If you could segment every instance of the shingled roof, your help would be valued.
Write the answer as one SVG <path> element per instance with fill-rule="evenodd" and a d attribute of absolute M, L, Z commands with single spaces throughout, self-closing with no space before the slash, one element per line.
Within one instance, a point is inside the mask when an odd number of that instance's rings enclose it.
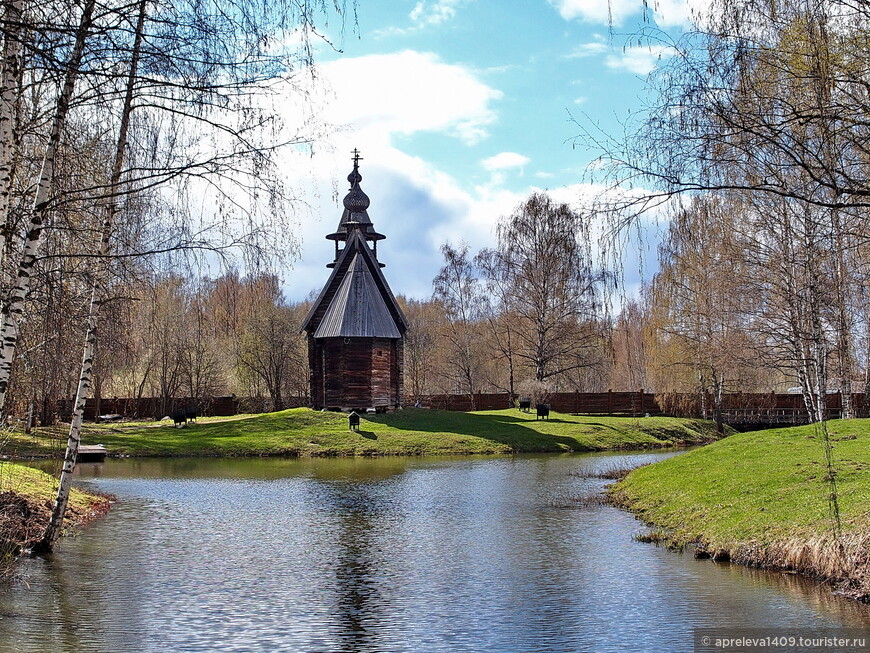
<path fill-rule="evenodd" d="M 339 337 L 367 337 L 400 338 L 407 329 L 408 323 L 387 283 L 379 264 L 367 242 L 365 231 L 351 228 L 347 238 L 346 245 L 335 262 L 333 271 L 302 325 L 302 330 L 312 333 L 314 338 Z"/>
<path fill-rule="evenodd" d="M 376 242 L 385 237 L 375 232 L 367 211 L 371 201 L 359 186 L 362 178 L 359 172 L 359 152 L 354 150 L 354 167 L 348 178 L 351 186 L 343 201 L 344 210 L 338 231 L 326 237 L 336 242 L 336 260 L 329 265 L 333 271 L 302 325 L 302 329 L 315 338 L 356 337 L 400 339 L 409 326 L 386 281 L 376 254 Z M 344 248 L 339 250 L 340 241 L 346 242 Z M 374 251 L 369 245 L 369 240 L 375 243 Z"/>
<path fill-rule="evenodd" d="M 323 318 L 314 334 L 314 338 L 335 337 L 364 337 L 401 338 L 401 334 L 368 267 L 359 253 L 355 253 L 346 273 L 330 303 Z"/>

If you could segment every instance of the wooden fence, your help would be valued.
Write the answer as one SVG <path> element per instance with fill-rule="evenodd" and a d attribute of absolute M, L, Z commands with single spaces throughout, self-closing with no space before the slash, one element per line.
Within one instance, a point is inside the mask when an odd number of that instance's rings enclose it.
<path fill-rule="evenodd" d="M 160 419 L 178 409 L 196 407 L 200 415 L 209 416 L 230 416 L 242 413 L 258 413 L 272 410 L 270 399 L 257 397 L 249 398 L 238 398 L 233 395 L 201 399 L 186 397 L 167 400 L 157 397 L 127 398 L 103 398 L 99 400 L 99 415 L 119 415 L 133 419 Z M 61 399 L 58 403 L 58 414 L 61 419 L 68 421 L 71 417 L 74 401 Z M 97 401 L 90 397 L 86 402 L 84 413 L 84 420 L 93 421 L 97 414 Z M 284 400 L 284 408 L 292 408 L 309 405 L 307 397 L 291 397 Z"/>
<path fill-rule="evenodd" d="M 565 413 L 626 416 L 661 415 L 713 418 L 708 397 L 704 411 L 700 397 L 696 394 L 666 393 L 650 393 L 640 390 L 636 392 L 609 392 L 589 393 L 569 392 L 553 393 L 548 400 L 552 410 Z M 241 398 L 227 396 L 204 399 L 174 398 L 167 402 L 159 398 L 102 398 L 99 403 L 100 415 L 116 414 L 135 419 L 159 419 L 177 409 L 196 406 L 202 416 L 229 416 L 241 413 L 257 413 L 272 410 L 271 403 L 267 398 Z M 738 427 L 801 424 L 809 420 L 801 395 L 778 393 L 729 393 L 722 398 L 723 422 Z M 508 393 L 477 393 L 472 397 L 468 395 L 440 394 L 421 397 L 422 407 L 455 411 L 496 410 L 514 406 Z M 870 404 L 864 394 L 855 393 L 851 399 L 857 417 L 870 417 Z M 842 411 L 842 396 L 836 393 L 827 396 L 828 418 L 839 418 Z M 60 418 L 68 420 L 72 414 L 73 400 L 62 400 L 57 403 Z M 97 400 L 87 399 L 84 416 L 86 420 L 95 420 Z M 306 397 L 285 398 L 284 407 L 291 408 L 309 405 Z"/>
<path fill-rule="evenodd" d="M 656 395 L 642 391 L 636 392 L 618 392 L 586 393 L 572 392 L 551 394 L 548 402 L 552 410 L 565 413 L 612 415 L 659 415 L 663 413 L 656 399 Z M 421 403 L 424 407 L 458 411 L 481 410 L 494 410 L 512 407 L 513 403 L 507 393 L 477 393 L 472 397 L 468 395 L 430 395 L 422 398 Z"/>
<path fill-rule="evenodd" d="M 648 393 L 641 390 L 635 392 L 568 393 L 553 393 L 548 401 L 552 409 L 559 412 L 592 415 L 640 416 L 645 415 L 664 415 L 713 419 L 711 397 L 702 402 L 699 394 L 671 393 Z M 790 425 L 808 423 L 808 414 L 801 394 L 772 393 L 728 393 L 722 400 L 723 422 L 736 426 Z M 423 398 L 421 404 L 425 407 L 462 411 L 503 409 L 513 405 L 507 393 L 474 394 L 474 400 L 468 395 L 431 395 Z M 857 417 L 870 417 L 870 404 L 863 393 L 855 393 L 852 397 L 853 410 Z M 827 418 L 839 418 L 842 413 L 842 397 L 838 392 L 827 396 Z"/>

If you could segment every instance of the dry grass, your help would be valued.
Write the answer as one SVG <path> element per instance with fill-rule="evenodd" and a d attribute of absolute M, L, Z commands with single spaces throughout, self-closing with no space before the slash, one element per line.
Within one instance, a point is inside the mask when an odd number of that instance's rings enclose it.
<path fill-rule="evenodd" d="M 595 507 L 608 504 L 607 497 L 600 492 L 595 491 L 581 494 L 566 494 L 554 497 L 550 500 L 549 505 L 554 508 L 565 509 Z"/>
<path fill-rule="evenodd" d="M 596 469 L 582 469 L 571 472 L 571 475 L 583 478 L 594 479 L 621 480 L 627 476 L 631 471 L 646 465 L 623 465 L 613 464 Z"/>
<path fill-rule="evenodd" d="M 798 573 L 828 581 L 838 592 L 870 602 L 870 419 L 828 421 L 827 426 L 833 446 L 830 466 L 826 462 L 825 441 L 813 425 L 738 434 L 703 448 L 636 470 L 608 490 L 612 502 L 634 512 L 650 524 L 666 530 L 673 543 L 697 546 L 697 556 L 732 561 L 750 566 Z M 836 473 L 840 537 L 836 538 L 829 479 L 831 469 Z"/>
<path fill-rule="evenodd" d="M 839 541 L 830 535 L 806 538 L 793 538 L 776 541 L 765 545 L 754 542 L 741 543 L 729 552 L 732 561 L 750 566 L 783 571 L 792 571 L 830 582 L 837 592 L 865 602 L 870 601 L 870 532 L 853 532 L 840 536 Z"/>
<path fill-rule="evenodd" d="M 12 562 L 22 551 L 26 551 L 41 539 L 49 520 L 58 482 L 50 475 L 37 470 L 9 463 L 0 463 L 0 576 L 8 573 Z M 66 532 L 82 526 L 105 513 L 111 505 L 111 497 L 88 493 L 73 488 L 64 522 Z"/>

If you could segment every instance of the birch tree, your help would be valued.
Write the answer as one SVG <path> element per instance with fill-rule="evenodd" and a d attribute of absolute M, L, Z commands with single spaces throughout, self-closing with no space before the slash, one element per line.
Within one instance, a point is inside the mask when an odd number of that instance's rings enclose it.
<path fill-rule="evenodd" d="M 144 170 L 128 169 L 129 183 L 134 189 L 145 183 L 152 185 L 182 173 L 198 175 L 216 170 L 232 179 L 239 173 L 239 160 L 250 157 L 255 166 L 251 179 L 258 180 L 266 176 L 264 171 L 268 162 L 260 150 L 271 151 L 273 145 L 259 146 L 250 141 L 250 126 L 234 129 L 209 117 L 218 100 L 219 111 L 226 111 L 227 96 L 242 97 L 258 83 L 279 72 L 263 52 L 272 40 L 268 28 L 279 28 L 283 23 L 283 16 L 274 24 L 272 9 L 244 3 L 227 12 L 210 13 L 193 4 L 189 15 L 191 25 L 179 20 L 166 22 L 167 17 L 180 18 L 183 12 L 158 15 L 159 28 L 154 39 L 172 47 L 171 51 L 151 50 L 153 62 L 162 59 L 160 68 L 183 73 L 157 83 L 153 77 L 144 85 L 139 75 L 139 63 L 145 35 L 147 0 L 139 1 L 114 158 L 107 187 L 100 190 L 107 200 L 97 259 L 104 260 L 108 256 L 127 144 L 134 93 L 138 89 L 140 108 L 149 106 L 142 98 L 149 95 L 152 99 L 151 109 L 180 114 L 186 118 L 207 122 L 211 127 L 224 130 L 240 145 L 195 162 L 184 156 L 181 168 L 163 163 L 162 168 Z M 50 522 L 40 546 L 44 551 L 51 548 L 60 531 L 78 450 L 84 405 L 93 380 L 93 362 L 96 337 L 96 311 L 101 274 L 94 275 L 81 370 L 60 486 Z M 2 327 L 3 350 L 0 356 L 0 406 L 2 410 L 16 344 L 16 329 L 28 287 L 22 282 L 14 288 L 8 312 L 15 319 Z M 86 7 L 68 70 L 78 72 L 94 6 L 90 1 Z M 60 97 L 58 113 L 61 117 L 51 133 L 56 148 L 73 92 L 76 77 L 69 76 Z M 46 166 L 35 205 L 43 210 L 50 200 L 51 167 Z M 31 230 L 24 261 L 31 268 L 41 231 Z M 307 4 L 302 10 L 303 29 L 309 29 L 311 17 Z M 175 85 L 191 75 L 199 76 L 197 86 Z M 271 389 L 280 410 L 281 399 L 279 385 Z M 163 350 L 161 360 L 179 362 L 171 353 Z M 185 27 L 194 27 L 194 38 L 182 32 Z M 182 97 L 193 91 L 187 102 L 178 102 L 180 90 Z M 173 390 L 163 386 L 163 397 L 172 396 Z M 53 162 L 53 148 L 45 160 Z M 253 127 L 262 127 L 255 116 Z"/>
<path fill-rule="evenodd" d="M 484 269 L 490 282 L 504 288 L 502 310 L 508 315 L 513 327 L 506 335 L 512 337 L 511 354 L 530 364 L 535 381 L 541 382 L 591 364 L 593 350 L 598 348 L 598 340 L 589 329 L 596 316 L 595 276 L 588 247 L 588 223 L 567 205 L 556 203 L 546 194 L 533 194 L 510 215 L 502 219 L 498 227 L 498 247 L 481 255 L 487 262 Z"/>
<path fill-rule="evenodd" d="M 49 551 L 60 533 L 69 497 L 73 474 L 77 460 L 85 403 L 93 381 L 93 364 L 97 333 L 97 306 L 100 299 L 98 293 L 104 281 L 102 271 L 95 268 L 93 275 L 81 368 L 59 487 L 48 526 L 39 547 Z M 117 195 L 123 169 L 135 83 L 137 77 L 147 5 L 147 0 L 140 0 L 119 128 L 109 185 L 109 201 L 105 209 L 105 215 L 99 241 L 98 258 L 103 260 L 108 256 L 114 219 L 116 210 L 114 200 Z"/>
<path fill-rule="evenodd" d="M 443 308 L 446 320 L 442 335 L 448 352 L 449 362 L 442 371 L 452 384 L 452 389 L 469 395 L 473 411 L 476 404 L 474 395 L 482 385 L 483 351 L 479 329 L 482 306 L 482 300 L 477 272 L 470 255 L 467 243 L 455 248 L 445 243 L 441 249 L 445 264 L 433 281 L 433 298 Z"/>
<path fill-rule="evenodd" d="M 12 366 L 18 339 L 19 323 L 24 314 L 24 304 L 30 285 L 31 274 L 38 252 L 46 217 L 46 210 L 51 198 L 55 159 L 77 80 L 86 42 L 92 25 L 95 0 L 86 0 L 75 35 L 75 40 L 69 60 L 66 65 L 63 84 L 57 100 L 48 141 L 42 160 L 42 168 L 36 184 L 35 196 L 28 216 L 29 222 L 14 284 L 0 311 L 0 343 L 0 411 L 2 411 L 8 389 Z"/>
<path fill-rule="evenodd" d="M 7 247 L 6 242 L 8 230 L 12 176 L 15 112 L 19 102 L 19 84 L 21 72 L 22 30 L 22 16 L 23 0 L 6 0 L 3 4 L 3 43 L 2 66 L 0 70 L 0 271 L 2 271 Z"/>

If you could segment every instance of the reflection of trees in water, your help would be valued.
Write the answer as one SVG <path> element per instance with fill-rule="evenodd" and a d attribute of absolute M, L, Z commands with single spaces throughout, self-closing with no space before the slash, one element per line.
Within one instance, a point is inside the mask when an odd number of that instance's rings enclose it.
<path fill-rule="evenodd" d="M 146 540 L 150 535 L 149 521 L 144 507 L 129 499 L 124 506 L 116 507 L 114 514 L 99 524 L 99 535 L 91 532 L 63 541 L 57 552 L 38 559 L 39 569 L 34 572 L 29 593 L 41 601 L 33 613 L 42 615 L 41 619 L 29 621 L 29 634 L 38 645 L 21 649 L 36 651 L 137 651 L 147 648 L 148 622 L 143 612 L 151 581 L 153 562 L 144 555 L 141 548 L 130 543 Z M 122 519 L 118 518 L 119 511 L 126 516 Z M 0 650 L 6 641 L 0 639 Z"/>
<path fill-rule="evenodd" d="M 735 565 L 728 565 L 730 569 L 735 570 L 742 576 L 761 586 L 773 586 L 798 607 L 809 606 L 813 611 L 839 621 L 843 627 L 866 628 L 867 620 L 870 615 L 870 607 L 858 601 L 846 599 L 833 591 L 830 583 L 822 582 L 793 573 L 785 573 Z"/>
<path fill-rule="evenodd" d="M 374 650 L 376 646 L 376 636 L 385 612 L 384 598 L 378 590 L 372 540 L 372 518 L 364 513 L 351 513 L 342 516 L 338 542 L 336 576 L 338 633 L 341 650 L 351 652 Z"/>
<path fill-rule="evenodd" d="M 337 517 L 333 540 L 335 551 L 334 557 L 335 589 L 334 627 L 340 650 L 353 653 L 378 650 L 378 635 L 388 617 L 388 600 L 384 593 L 382 583 L 386 582 L 378 542 L 383 520 L 390 510 L 392 493 L 388 489 L 392 473 L 383 473 L 377 482 L 329 482 L 324 484 L 326 503 L 325 507 Z M 403 466 L 397 470 L 405 471 Z"/>
<path fill-rule="evenodd" d="M 52 590 L 51 595 L 56 599 L 52 616 L 56 619 L 58 640 L 57 650 L 76 650 L 79 643 L 78 629 L 91 627 L 72 593 L 74 585 L 74 579 L 69 579 L 68 576 L 71 570 L 64 566 L 59 558 L 51 554 L 45 558 L 45 567 Z"/>

